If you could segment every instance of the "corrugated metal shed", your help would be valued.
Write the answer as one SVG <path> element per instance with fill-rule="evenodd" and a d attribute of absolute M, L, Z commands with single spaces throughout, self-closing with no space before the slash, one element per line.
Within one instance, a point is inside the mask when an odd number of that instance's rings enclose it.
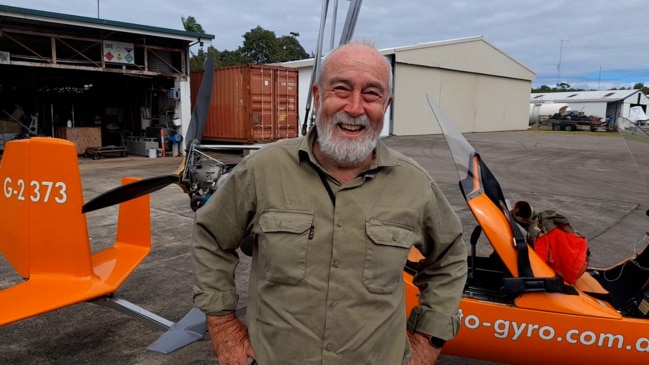
<path fill-rule="evenodd" d="M 569 105 L 572 110 L 581 111 L 588 115 L 595 115 L 601 117 L 609 117 L 616 118 L 618 117 L 631 118 L 631 108 L 638 105 L 643 111 L 647 112 L 649 108 L 649 98 L 640 90 L 635 90 L 616 90 L 594 91 L 573 91 L 550 93 L 531 93 L 530 105 L 548 102 L 565 103 Z"/>
<path fill-rule="evenodd" d="M 4 89 L 0 91 L 0 100 L 6 105 L 22 105 L 30 112 L 40 114 L 42 131 L 53 136 L 55 127 L 64 126 L 67 118 L 77 125 L 94 124 L 95 115 L 108 123 L 126 125 L 136 136 L 153 122 L 158 127 L 177 127 L 171 120 L 180 119 L 181 124 L 178 132 L 184 135 L 191 117 L 189 74 L 189 48 L 199 42 L 209 45 L 214 35 L 97 18 L 0 5 L 0 52 L 2 56 L 0 67 Z M 66 92 L 66 90 L 82 90 L 78 92 Z M 91 94 L 97 96 L 89 102 Z"/>
<path fill-rule="evenodd" d="M 534 72 L 481 37 L 471 37 L 379 50 L 393 63 L 395 99 L 387 114 L 383 134 L 408 135 L 437 134 L 441 132 L 426 101 L 426 93 L 432 97 L 463 133 L 472 132 L 515 130 L 523 130 L 528 128 L 530 89 L 535 76 Z M 305 110 L 313 59 L 282 63 L 283 66 L 300 68 L 300 112 Z"/>

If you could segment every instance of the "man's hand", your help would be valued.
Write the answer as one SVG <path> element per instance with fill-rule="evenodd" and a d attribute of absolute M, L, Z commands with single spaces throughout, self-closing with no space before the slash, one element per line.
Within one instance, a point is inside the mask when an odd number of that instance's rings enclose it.
<path fill-rule="evenodd" d="M 254 359 L 254 353 L 249 339 L 247 327 L 240 321 L 236 317 L 234 313 L 222 316 L 207 315 L 207 324 L 214 353 L 220 365 L 246 365 L 249 357 Z"/>
<path fill-rule="evenodd" d="M 429 339 L 423 334 L 407 332 L 412 349 L 412 356 L 407 365 L 431 365 L 436 363 L 437 359 L 441 352 L 441 348 L 437 348 L 430 344 Z"/>

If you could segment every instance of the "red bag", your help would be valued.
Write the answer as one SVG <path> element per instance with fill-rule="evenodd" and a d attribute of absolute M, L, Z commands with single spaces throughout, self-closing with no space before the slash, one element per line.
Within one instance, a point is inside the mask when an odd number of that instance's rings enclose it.
<path fill-rule="evenodd" d="M 533 247 L 535 252 L 558 274 L 567 282 L 574 284 L 585 271 L 589 264 L 589 252 L 587 240 L 573 229 L 567 217 L 553 210 L 546 210 L 536 213 L 530 204 L 524 201 L 518 201 L 514 206 L 512 214 L 516 221 L 522 225 L 528 232 L 528 243 Z"/>
<path fill-rule="evenodd" d="M 561 227 L 555 227 L 548 232 L 537 236 L 534 242 L 534 250 L 542 259 L 569 283 L 574 284 L 587 268 L 589 263 L 588 256 L 588 246 L 586 238 L 573 232 L 566 231 Z"/>

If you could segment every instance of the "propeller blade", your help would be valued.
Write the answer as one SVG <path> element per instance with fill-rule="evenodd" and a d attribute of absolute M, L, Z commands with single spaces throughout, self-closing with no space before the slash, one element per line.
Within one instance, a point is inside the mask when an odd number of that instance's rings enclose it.
<path fill-rule="evenodd" d="M 104 208 L 112 205 L 121 203 L 154 192 L 163 188 L 172 183 L 179 183 L 179 179 L 178 176 L 170 175 L 164 175 L 140 180 L 129 184 L 119 186 L 104 193 L 85 203 L 82 208 L 82 213 L 86 213 L 92 211 Z"/>
<path fill-rule="evenodd" d="M 172 175 L 167 175 L 143 179 L 133 183 L 117 187 L 98 196 L 84 204 L 82 208 L 82 213 L 85 213 L 117 204 L 154 192 L 163 188 L 172 183 L 176 183 L 180 186 L 187 192 L 187 188 L 182 184 L 181 179 L 186 168 L 187 159 L 184 158 L 179 167 Z M 186 151 L 188 154 L 196 140 L 200 141 L 206 124 L 211 98 L 214 73 L 214 55 L 208 53 L 205 66 L 205 70 L 196 101 L 185 138 L 187 148 Z"/>
<path fill-rule="evenodd" d="M 201 140 L 206 123 L 211 101 L 212 88 L 214 75 L 214 54 L 208 53 L 202 80 L 195 102 L 195 104 L 185 138 L 186 152 L 189 152 L 190 147 L 194 140 Z"/>

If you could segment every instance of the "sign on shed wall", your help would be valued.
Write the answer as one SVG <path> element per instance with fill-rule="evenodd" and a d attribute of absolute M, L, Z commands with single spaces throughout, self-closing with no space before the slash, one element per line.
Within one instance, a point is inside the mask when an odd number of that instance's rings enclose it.
<path fill-rule="evenodd" d="M 133 43 L 119 42 L 104 40 L 103 44 L 104 46 L 104 50 L 103 57 L 105 62 L 117 63 L 124 64 L 135 64 L 134 47 Z"/>

